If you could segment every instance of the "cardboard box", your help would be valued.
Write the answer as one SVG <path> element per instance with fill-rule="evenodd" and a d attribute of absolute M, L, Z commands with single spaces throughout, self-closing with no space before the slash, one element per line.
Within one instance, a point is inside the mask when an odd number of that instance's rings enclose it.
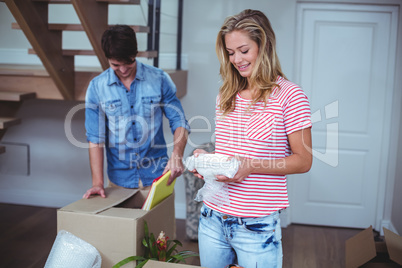
<path fill-rule="evenodd" d="M 136 189 L 127 189 L 119 187 L 109 187 L 105 189 L 107 198 L 103 198 L 99 196 L 95 196 L 88 199 L 82 199 L 75 202 L 62 208 L 57 211 L 57 227 L 58 231 L 65 230 L 71 233 L 92 245 L 100 252 L 102 259 L 102 268 L 109 268 L 120 261 L 127 257 L 135 255 L 143 255 L 144 249 L 142 245 L 142 240 L 144 236 L 144 221 L 148 223 L 149 231 L 157 237 L 162 230 L 170 237 L 174 238 L 176 234 L 174 204 L 174 194 L 164 200 L 150 211 L 145 211 L 141 209 L 148 192 Z M 125 267 L 135 267 L 135 262 L 125 264 Z"/>
<path fill-rule="evenodd" d="M 163 262 L 149 260 L 143 267 L 144 268 L 183 268 L 200 267 L 198 266 L 189 265 L 183 264 L 179 264 Z"/>
<path fill-rule="evenodd" d="M 346 268 L 351 268 L 362 267 L 367 268 L 371 267 L 375 268 L 390 267 L 401 267 L 402 263 L 402 237 L 383 227 L 384 233 L 385 241 L 375 241 L 372 226 L 359 233 L 346 241 Z"/>

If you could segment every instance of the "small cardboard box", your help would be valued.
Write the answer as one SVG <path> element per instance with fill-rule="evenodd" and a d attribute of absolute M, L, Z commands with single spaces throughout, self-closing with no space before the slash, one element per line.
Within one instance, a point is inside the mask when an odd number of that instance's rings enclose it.
<path fill-rule="evenodd" d="M 71 233 L 92 245 L 98 250 L 102 258 L 102 268 L 109 268 L 127 257 L 135 255 L 143 255 L 144 251 L 142 244 L 142 240 L 144 236 L 144 221 L 148 223 L 149 231 L 157 237 L 162 230 L 170 237 L 175 237 L 176 233 L 175 221 L 174 198 L 174 194 L 172 194 L 150 211 L 145 211 L 141 209 L 148 192 L 136 189 L 127 189 L 119 187 L 109 187 L 105 189 L 107 198 L 96 196 L 87 199 L 82 199 L 77 201 L 62 208 L 57 211 L 57 227 L 58 231 L 65 230 Z M 135 267 L 135 262 L 125 264 L 125 267 Z"/>
<path fill-rule="evenodd" d="M 142 267 L 145 268 L 183 268 L 200 267 L 198 266 L 188 265 L 184 264 L 180 264 L 172 263 L 162 262 L 150 260 Z"/>
<path fill-rule="evenodd" d="M 375 268 L 392 267 L 401 267 L 402 263 L 402 237 L 383 227 L 384 232 L 385 242 L 381 241 L 375 241 L 374 239 L 372 226 L 359 233 L 346 241 L 346 268 L 351 268 L 362 267 L 367 268 L 371 267 Z"/>

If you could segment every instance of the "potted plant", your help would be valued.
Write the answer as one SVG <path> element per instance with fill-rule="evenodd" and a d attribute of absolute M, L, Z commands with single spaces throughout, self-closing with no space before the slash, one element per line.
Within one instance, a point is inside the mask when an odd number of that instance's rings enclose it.
<path fill-rule="evenodd" d="M 144 221 L 144 229 L 145 235 L 142 241 L 143 246 L 145 247 L 145 251 L 144 256 L 131 256 L 124 259 L 113 266 L 113 268 L 118 268 L 128 263 L 133 261 L 137 261 L 136 268 L 140 268 L 144 266 L 149 260 L 154 260 L 159 261 L 176 263 L 183 262 L 185 263 L 185 259 L 191 257 L 195 257 L 200 255 L 192 251 L 182 251 L 178 252 L 177 246 L 182 246 L 181 242 L 177 240 L 169 240 L 165 235 L 165 234 L 162 230 L 157 239 L 155 239 L 154 233 L 149 233 L 148 225 L 146 221 Z"/>

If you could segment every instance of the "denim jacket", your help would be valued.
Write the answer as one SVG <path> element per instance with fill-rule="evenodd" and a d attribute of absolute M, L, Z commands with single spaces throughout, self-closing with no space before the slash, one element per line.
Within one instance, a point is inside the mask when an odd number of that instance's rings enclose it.
<path fill-rule="evenodd" d="M 107 171 L 109 180 L 120 186 L 130 188 L 136 188 L 140 178 L 144 186 L 151 185 L 153 180 L 161 175 L 168 160 L 166 144 L 163 133 L 163 114 L 167 117 L 172 133 L 179 127 L 184 127 L 189 131 L 190 129 L 180 102 L 176 96 L 176 87 L 168 74 L 160 69 L 137 61 L 136 77 L 128 91 L 110 67 L 90 82 L 86 95 L 85 122 L 87 141 L 97 144 L 105 144 L 107 160 Z"/>

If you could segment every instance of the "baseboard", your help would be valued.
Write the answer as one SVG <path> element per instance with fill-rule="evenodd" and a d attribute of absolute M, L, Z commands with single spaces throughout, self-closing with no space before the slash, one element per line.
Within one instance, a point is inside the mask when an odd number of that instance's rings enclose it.
<path fill-rule="evenodd" d="M 384 227 L 393 232 L 399 235 L 399 234 L 396 229 L 392 222 L 393 221 L 387 220 L 383 220 L 381 221 L 380 234 L 382 236 L 384 236 L 383 226 Z"/>
<path fill-rule="evenodd" d="M 42 65 L 41 61 L 37 55 L 28 54 L 28 49 L 0 49 L 0 64 L 33 65 Z M 99 68 L 100 64 L 96 56 L 75 56 L 75 66 L 78 67 L 90 68 L 92 67 Z M 176 69 L 176 53 L 161 53 L 159 56 L 159 67 L 163 69 Z M 187 70 L 188 63 L 188 59 L 187 55 L 183 54 L 181 56 L 181 69 Z M 149 60 L 145 58 L 139 58 L 140 61 L 148 64 L 153 65 L 153 59 Z"/>

